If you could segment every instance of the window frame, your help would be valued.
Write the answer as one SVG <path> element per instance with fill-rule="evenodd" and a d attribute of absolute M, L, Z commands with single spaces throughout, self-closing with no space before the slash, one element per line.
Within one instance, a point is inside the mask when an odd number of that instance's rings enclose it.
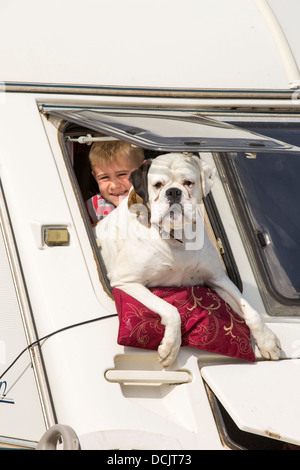
<path fill-rule="evenodd" d="M 242 187 L 237 172 L 231 159 L 226 153 L 214 154 L 214 160 L 222 181 L 227 181 L 223 186 L 236 222 L 240 235 L 253 271 L 257 285 L 264 303 L 267 313 L 271 316 L 299 316 L 300 299 L 294 299 L 283 296 L 276 288 L 272 279 L 272 275 L 265 256 L 263 252 L 264 247 L 260 240 L 259 235 L 254 226 L 245 199 Z"/>
<path fill-rule="evenodd" d="M 77 114 L 74 119 L 66 119 L 73 110 L 87 109 L 91 107 L 77 106 L 71 107 L 42 105 L 41 109 L 44 114 L 49 114 L 64 120 L 60 130 L 60 144 L 64 158 L 82 217 L 84 221 L 95 259 L 101 283 L 107 293 L 111 296 L 112 292 L 106 273 L 85 207 L 84 202 L 74 169 L 70 159 L 65 136 L 66 131 L 71 124 L 86 130 L 91 129 L 94 133 L 100 131 L 104 133 L 104 129 L 95 125 L 88 127 L 86 121 L 81 122 Z M 225 191 L 229 200 L 247 254 L 257 282 L 258 287 L 265 304 L 266 310 L 270 315 L 282 315 L 282 305 L 289 306 L 286 315 L 296 315 L 295 309 L 299 310 L 298 305 L 294 306 L 294 302 L 284 301 L 278 297 L 274 303 L 275 295 L 269 295 L 272 291 L 271 286 L 260 257 L 259 268 L 254 261 L 256 254 L 255 249 L 254 238 L 247 236 L 245 232 L 253 233 L 249 230 L 249 221 L 240 206 L 239 202 L 235 200 L 225 184 Z M 228 274 L 231 279 L 242 292 L 243 288 L 242 283 L 234 257 L 212 195 L 211 193 L 204 202 L 216 241 L 219 237 L 225 249 L 225 255 L 221 256 Z M 106 129 L 105 134 L 134 143 L 146 149 L 154 150 L 161 153 L 165 151 L 180 151 L 177 147 L 172 145 L 163 149 L 157 144 L 149 143 L 144 146 L 132 135 L 124 136 Z M 138 116 L 142 114 L 155 118 L 162 116 L 166 119 L 175 116 L 183 121 L 186 116 L 193 120 L 198 118 L 195 114 L 176 112 L 134 110 L 130 112 Z M 298 148 L 272 138 L 266 137 L 272 143 L 264 148 L 264 152 L 286 151 L 299 152 Z M 223 166 L 224 152 L 212 152 L 216 166 L 222 179 L 232 180 L 232 174 Z M 104 113 L 112 113 L 114 116 L 128 114 L 128 110 L 116 109 L 106 109 L 95 107 L 99 112 L 99 118 Z M 203 152 L 203 146 L 192 145 L 187 147 L 186 151 Z M 249 134 L 248 144 L 253 137 L 254 146 L 257 142 L 256 138 L 257 134 L 242 128 Z M 223 119 L 219 117 L 210 121 L 217 123 L 221 122 L 221 126 L 215 125 L 223 129 Z M 261 149 L 259 144 L 256 149 L 251 145 L 244 150 L 254 152 Z M 227 145 L 227 151 L 234 149 L 234 145 Z M 234 125 L 238 126 L 238 120 L 234 120 Z M 233 127 L 229 125 L 228 132 Z M 240 146 L 237 151 L 242 151 Z M 278 146 L 278 142 L 283 145 Z"/>

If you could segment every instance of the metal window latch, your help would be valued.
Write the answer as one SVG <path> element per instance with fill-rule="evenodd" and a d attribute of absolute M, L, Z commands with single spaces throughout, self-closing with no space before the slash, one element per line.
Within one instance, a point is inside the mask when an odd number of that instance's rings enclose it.
<path fill-rule="evenodd" d="M 271 243 L 270 238 L 268 234 L 260 231 L 258 231 L 256 235 L 257 235 L 258 240 L 261 246 L 264 248 Z"/>
<path fill-rule="evenodd" d="M 225 251 L 221 238 L 217 238 L 216 240 L 220 254 L 222 255 L 226 252 Z"/>
<path fill-rule="evenodd" d="M 92 145 L 93 142 L 110 141 L 114 141 L 119 140 L 119 139 L 110 136 L 96 137 L 92 137 L 91 134 L 87 134 L 86 136 L 81 136 L 74 138 L 67 136 L 66 139 L 67 142 L 78 142 L 79 144 L 83 144 Z"/>

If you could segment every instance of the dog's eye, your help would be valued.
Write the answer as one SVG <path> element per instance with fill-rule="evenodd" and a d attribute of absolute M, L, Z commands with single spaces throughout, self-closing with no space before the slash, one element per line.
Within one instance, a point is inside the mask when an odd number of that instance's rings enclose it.
<path fill-rule="evenodd" d="M 191 181 L 189 180 L 185 180 L 187 181 L 184 181 L 184 185 L 190 187 L 191 187 L 195 184 Z"/>
<path fill-rule="evenodd" d="M 160 189 L 163 185 L 162 182 L 158 182 L 154 184 L 154 188 L 156 189 Z"/>

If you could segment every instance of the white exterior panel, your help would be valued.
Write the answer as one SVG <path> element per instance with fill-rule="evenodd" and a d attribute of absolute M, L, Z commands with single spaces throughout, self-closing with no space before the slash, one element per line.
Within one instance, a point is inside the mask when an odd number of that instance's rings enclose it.
<path fill-rule="evenodd" d="M 8 82 L 22 82 L 109 86 L 175 88 L 218 89 L 288 89 L 289 83 L 274 39 L 254 0 L 191 0 L 184 2 L 177 0 L 154 1 L 150 0 L 102 1 L 90 0 L 55 0 L 41 6 L 37 0 L 7 2 L 1 8 L 0 55 L 1 71 L 0 80 Z M 298 15 L 292 10 L 292 14 L 283 18 L 284 28 L 293 26 Z M 289 35 L 295 56 L 299 57 L 299 42 Z M 287 0 L 283 7 L 289 12 L 289 2 L 295 7 L 295 1 Z"/>

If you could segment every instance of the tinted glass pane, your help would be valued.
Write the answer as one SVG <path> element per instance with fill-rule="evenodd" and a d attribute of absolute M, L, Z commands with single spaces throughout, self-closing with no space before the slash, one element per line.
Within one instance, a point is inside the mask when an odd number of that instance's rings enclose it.
<path fill-rule="evenodd" d="M 300 288 L 300 218 L 299 210 L 300 200 L 300 157 L 296 155 L 280 154 L 259 154 L 255 156 L 247 154 L 238 154 L 233 157 L 234 166 L 240 181 L 245 199 L 245 203 L 252 221 L 255 230 L 259 235 L 259 240 L 262 246 L 262 252 L 273 284 L 278 292 L 285 297 L 296 299 L 299 298 Z M 298 145 L 300 141 L 300 132 L 298 126 L 268 129 L 259 127 L 257 131 Z"/>

